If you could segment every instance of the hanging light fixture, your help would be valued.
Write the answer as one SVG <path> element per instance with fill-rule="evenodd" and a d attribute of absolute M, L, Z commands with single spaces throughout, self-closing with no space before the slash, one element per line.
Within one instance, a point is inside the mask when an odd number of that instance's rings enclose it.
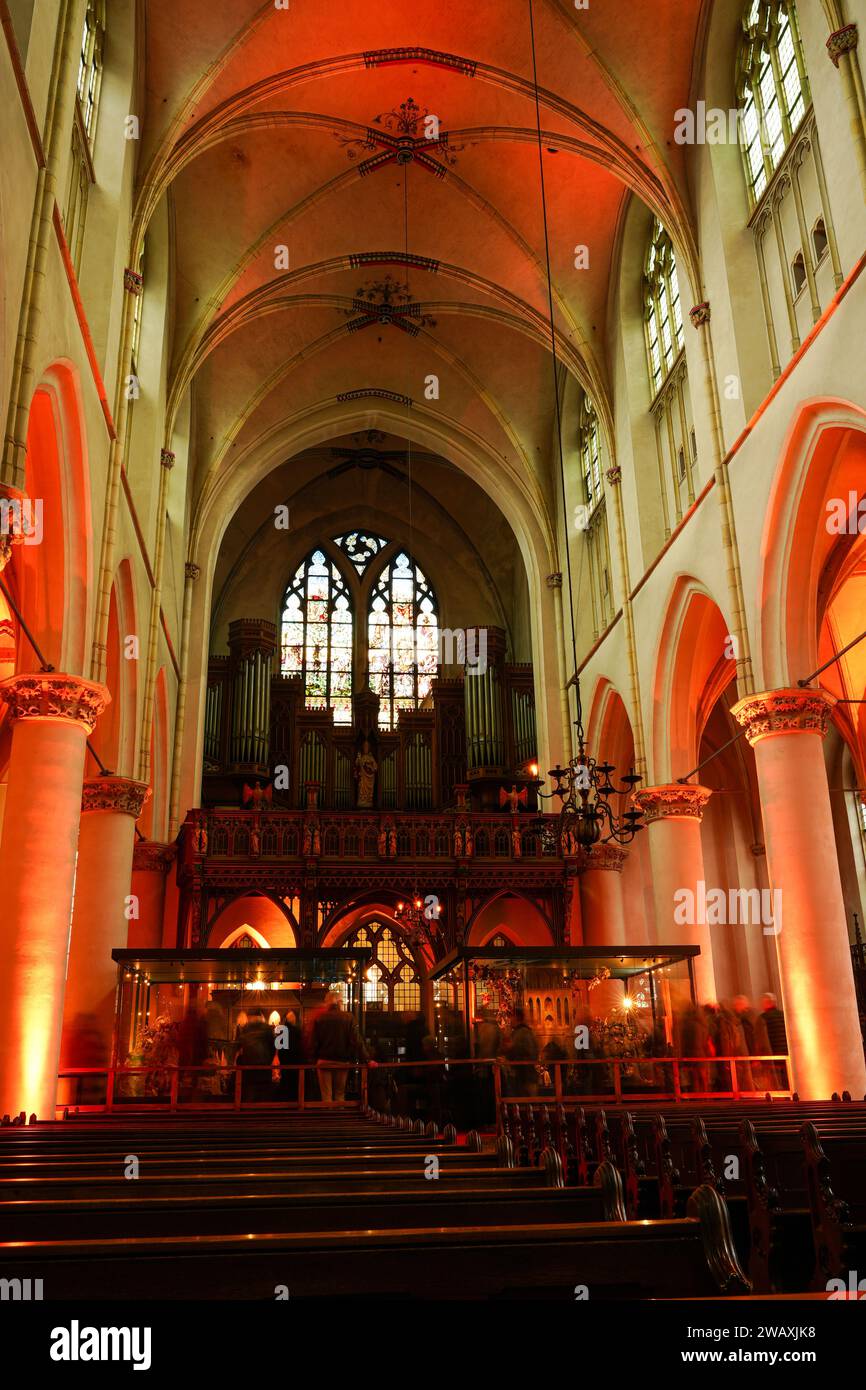
<path fill-rule="evenodd" d="M 560 842 L 591 852 L 594 845 L 611 841 L 621 845 L 628 844 L 642 827 L 643 812 L 633 806 L 622 815 L 616 813 L 610 799 L 618 795 L 632 796 L 642 778 L 631 770 L 616 787 L 610 778 L 616 769 L 610 763 L 600 763 L 590 755 L 585 743 L 574 617 L 574 598 L 569 547 L 566 538 L 565 549 L 574 673 L 570 683 L 575 689 L 577 750 L 565 768 L 558 765 L 547 773 L 553 784 L 552 792 L 542 793 L 540 781 L 537 788 L 539 800 L 560 802 L 558 830 Z M 568 514 L 567 506 L 550 254 L 533 7 L 533 0 L 528 0 L 541 198 L 545 249 L 549 323 L 563 522 Z M 543 848 L 549 851 L 555 847 L 555 835 L 547 818 L 539 817 L 532 826 L 540 836 Z"/>
<path fill-rule="evenodd" d="M 395 912 L 395 918 L 403 929 L 410 943 L 417 946 L 429 946 L 435 950 L 441 940 L 441 934 L 438 925 L 438 898 L 436 902 L 436 913 L 431 919 L 417 890 L 417 880 L 413 887 L 412 897 L 405 901 L 398 902 Z"/>

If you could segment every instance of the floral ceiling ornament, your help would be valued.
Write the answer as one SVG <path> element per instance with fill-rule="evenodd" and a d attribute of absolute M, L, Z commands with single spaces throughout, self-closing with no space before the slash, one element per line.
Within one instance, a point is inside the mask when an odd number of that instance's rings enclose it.
<path fill-rule="evenodd" d="M 409 96 L 399 106 L 375 116 L 364 137 L 352 137 L 338 131 L 333 132 L 335 139 L 345 148 L 350 161 L 358 160 L 364 151 L 379 151 L 358 164 L 359 174 L 364 177 L 394 162 L 402 165 L 415 162 L 440 179 L 448 172 L 443 164 L 454 166 L 457 162 L 456 154 L 465 146 L 450 144 L 448 134 L 441 131 L 438 117 Z M 439 155 L 444 163 L 437 162 L 435 155 Z"/>
<path fill-rule="evenodd" d="M 431 315 L 423 313 L 421 306 L 410 293 L 408 284 L 387 273 L 383 279 L 367 281 L 357 289 L 350 308 L 339 310 L 349 321 L 346 328 L 351 332 L 374 325 L 394 325 L 414 338 L 422 327 L 436 327 L 436 320 Z"/>

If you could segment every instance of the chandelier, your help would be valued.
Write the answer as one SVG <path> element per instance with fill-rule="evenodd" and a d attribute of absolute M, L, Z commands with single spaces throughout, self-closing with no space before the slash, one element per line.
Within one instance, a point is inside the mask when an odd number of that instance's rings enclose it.
<path fill-rule="evenodd" d="M 590 852 L 595 844 L 613 842 L 620 845 L 627 845 L 643 827 L 643 812 L 633 806 L 621 815 L 616 814 L 610 798 L 620 795 L 631 796 L 642 778 L 633 771 L 622 776 L 618 786 L 610 779 L 616 768 L 610 763 L 599 763 L 586 749 L 580 713 L 580 696 L 578 687 L 577 752 L 563 769 L 559 764 L 547 773 L 554 785 L 550 793 L 537 792 L 541 799 L 560 802 L 558 829 L 561 843 Z M 550 838 L 550 825 L 546 822 L 541 836 Z"/>
<path fill-rule="evenodd" d="M 426 906 L 419 894 L 415 884 L 411 900 L 398 902 L 395 911 L 395 919 L 403 929 L 410 943 L 416 946 L 429 946 L 435 949 L 442 937 L 437 923 L 441 910 L 438 899 L 434 897 L 432 905 Z"/>
<path fill-rule="evenodd" d="M 560 802 L 558 829 L 560 844 L 566 852 L 591 851 L 594 845 L 611 841 L 625 846 L 642 827 L 642 811 L 633 807 L 621 815 L 615 814 L 610 798 L 620 795 L 631 796 L 642 778 L 632 770 L 616 787 L 610 778 L 616 769 L 610 763 L 598 763 L 587 751 L 583 727 L 574 612 L 574 590 L 572 582 L 570 549 L 566 539 L 564 546 L 571 622 L 571 646 L 575 673 L 568 685 L 574 685 L 576 700 L 577 751 L 565 768 L 558 765 L 547 773 L 553 784 L 552 792 L 544 794 L 537 786 L 539 799 Z M 552 378 L 563 519 L 569 515 L 566 493 L 561 407 L 548 222 L 533 7 L 533 0 L 528 2 L 541 202 L 545 248 L 549 330 L 552 367 Z M 546 817 L 539 817 L 533 826 L 540 837 L 543 849 L 549 852 L 555 848 L 556 834 Z"/>

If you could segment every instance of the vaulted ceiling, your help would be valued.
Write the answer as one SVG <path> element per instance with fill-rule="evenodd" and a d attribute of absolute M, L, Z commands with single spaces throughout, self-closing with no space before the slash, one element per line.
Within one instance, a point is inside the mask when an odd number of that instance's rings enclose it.
<path fill-rule="evenodd" d="M 139 244 L 163 198 L 169 200 L 174 256 L 170 404 L 175 414 L 192 391 L 196 489 L 207 494 L 259 439 L 280 438 L 285 457 L 310 443 L 308 422 L 328 420 L 318 439 L 366 424 L 434 423 L 487 453 L 521 489 L 536 512 L 550 514 L 553 396 L 529 0 L 445 0 L 408 7 L 399 0 L 341 0 L 340 5 L 278 0 L 163 0 L 146 6 L 147 109 L 139 167 L 135 235 Z M 534 0 L 533 16 L 558 357 L 608 414 L 606 327 L 612 261 L 624 201 L 634 192 L 661 216 L 686 258 L 693 257 L 681 149 L 672 142 L 673 111 L 688 102 L 694 53 L 699 46 L 702 0 L 596 0 L 580 10 L 569 0 Z M 575 266 L 575 247 L 588 247 L 589 268 Z"/>

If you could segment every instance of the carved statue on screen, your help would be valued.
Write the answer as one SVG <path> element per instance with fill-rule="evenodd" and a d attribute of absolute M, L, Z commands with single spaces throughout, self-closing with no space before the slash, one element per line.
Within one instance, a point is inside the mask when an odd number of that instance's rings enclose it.
<path fill-rule="evenodd" d="M 365 738 L 361 750 L 357 755 L 355 761 L 355 778 L 357 782 L 357 795 L 356 806 L 361 809 L 368 809 L 373 807 L 374 801 L 375 779 L 378 768 L 378 764 L 370 749 L 369 743 Z"/>

